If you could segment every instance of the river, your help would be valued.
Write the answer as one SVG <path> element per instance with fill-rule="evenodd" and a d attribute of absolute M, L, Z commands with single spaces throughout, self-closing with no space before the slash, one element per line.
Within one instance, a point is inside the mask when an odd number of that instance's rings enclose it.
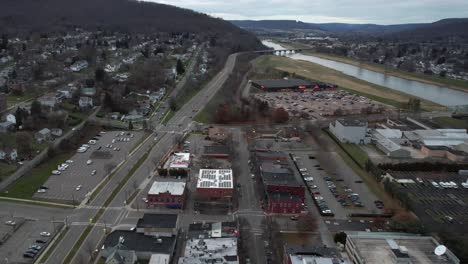
<path fill-rule="evenodd" d="M 448 88 L 448 87 L 434 85 L 416 81 L 410 80 L 389 75 L 373 71 L 360 67 L 344 63 L 303 54 L 298 53 L 286 56 L 293 59 L 307 61 L 315 63 L 341 72 L 347 75 L 381 86 L 406 93 L 445 106 L 449 106 L 468 105 L 468 93 Z M 268 41 L 263 41 L 263 44 L 268 47 L 275 49 L 286 49 L 278 44 Z"/>

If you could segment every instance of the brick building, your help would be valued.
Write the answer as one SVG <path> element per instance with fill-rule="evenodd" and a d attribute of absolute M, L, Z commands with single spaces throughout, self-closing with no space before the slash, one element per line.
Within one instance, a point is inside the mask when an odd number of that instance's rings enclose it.
<path fill-rule="evenodd" d="M 275 192 L 267 191 L 266 194 L 267 200 L 267 204 L 266 209 L 268 213 L 283 214 L 300 214 L 303 210 L 303 202 L 299 196 L 292 195 L 286 192 Z"/>
<path fill-rule="evenodd" d="M 180 208 L 184 208 L 184 205 L 186 197 L 186 183 L 179 181 L 155 181 L 151 187 L 148 193 L 147 198 L 147 202 L 148 206 L 163 206 L 169 208 L 174 208 L 178 209 Z"/>

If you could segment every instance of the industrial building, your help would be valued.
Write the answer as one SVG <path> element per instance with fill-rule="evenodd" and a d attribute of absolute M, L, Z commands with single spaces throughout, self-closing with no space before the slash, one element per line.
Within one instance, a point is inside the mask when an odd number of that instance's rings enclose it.
<path fill-rule="evenodd" d="M 164 207 L 177 209 L 184 208 L 184 205 L 186 197 L 186 183 L 182 181 L 155 181 L 152 185 L 148 193 L 147 198 L 147 205 L 150 206 L 164 206 Z"/>
<path fill-rule="evenodd" d="M 345 248 L 347 254 L 351 261 L 356 264 L 374 263 L 387 264 L 403 263 L 422 264 L 434 264 L 438 263 L 455 264 L 459 264 L 460 260 L 448 249 L 440 257 L 433 252 L 439 244 L 433 237 L 404 233 L 368 232 L 347 232 L 347 238 Z"/>
<path fill-rule="evenodd" d="M 408 150 L 404 149 L 398 143 L 394 142 L 397 141 L 401 139 L 401 135 L 399 139 L 394 133 L 385 131 L 389 133 L 384 133 L 381 129 L 380 133 L 379 131 L 375 131 L 373 134 L 373 140 L 377 148 L 387 155 L 388 157 L 395 158 L 410 158 L 411 154 Z"/>
<path fill-rule="evenodd" d="M 200 169 L 197 182 L 197 193 L 204 197 L 215 198 L 223 198 L 232 197 L 234 189 L 233 174 L 231 169 Z"/>
<path fill-rule="evenodd" d="M 344 143 L 363 144 L 368 144 L 371 142 L 371 138 L 368 132 L 368 123 L 364 121 L 354 120 L 349 120 L 339 119 L 329 124 L 329 131 L 339 140 Z"/>
<path fill-rule="evenodd" d="M 251 82 L 252 86 L 253 86 L 260 89 L 264 91 L 273 92 L 283 91 L 287 90 L 298 91 L 313 88 L 313 84 L 310 82 L 304 80 L 298 79 L 274 79 L 272 80 L 259 80 L 253 81 Z"/>

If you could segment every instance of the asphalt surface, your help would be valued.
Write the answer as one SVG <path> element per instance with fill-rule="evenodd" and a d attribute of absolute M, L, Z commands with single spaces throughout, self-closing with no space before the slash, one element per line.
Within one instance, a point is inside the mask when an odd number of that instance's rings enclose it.
<path fill-rule="evenodd" d="M 1 201 L 0 204 L 2 209 L 0 213 L 0 228 L 1 232 L 6 231 L 10 232 L 11 236 L 5 243 L 0 246 L 0 263 L 30 263 L 31 260 L 23 258 L 22 254 L 32 245 L 37 244 L 43 247 L 43 244 L 39 244 L 35 242 L 38 239 L 49 241 L 54 236 L 54 231 L 58 231 L 63 223 L 58 222 L 64 222 L 66 215 L 73 211 L 70 209 L 65 209 L 45 207 L 6 202 Z M 18 223 L 18 227 L 13 233 L 13 228 L 4 224 L 5 221 L 13 219 Z M 40 236 L 40 232 L 48 232 L 52 234 L 50 238 Z"/>
<path fill-rule="evenodd" d="M 125 160 L 134 145 L 138 143 L 143 135 L 143 132 L 132 132 L 133 138 L 127 135 L 127 131 L 108 131 L 104 134 L 100 134 L 101 136 L 95 145 L 87 144 L 91 147 L 84 153 L 77 153 L 69 159 L 74 163 L 70 163 L 68 168 L 59 175 L 51 175 L 45 184 L 49 189 L 44 193 L 35 193 L 34 197 L 55 200 L 53 201 L 62 200 L 80 202 L 85 199 L 86 194 L 92 191 L 104 178 L 108 173 L 105 168 L 111 163 L 115 167 Z M 102 152 L 109 156 L 104 158 L 92 157 L 96 151 Z M 87 165 L 87 160 L 93 160 L 92 164 Z M 118 141 L 119 137 L 121 139 L 128 139 L 128 141 Z M 92 175 L 92 170 L 96 170 L 96 174 Z M 80 190 L 76 190 L 77 186 L 82 186 Z M 106 145 L 110 145 L 113 147 L 107 148 Z M 121 132 L 126 133 L 121 137 Z M 119 148 L 119 151 L 114 150 L 114 148 Z"/>
<path fill-rule="evenodd" d="M 156 146 L 152 147 L 154 141 L 152 136 L 132 155 L 127 157 L 127 160 L 105 186 L 96 197 L 89 205 L 80 207 L 74 211 L 70 218 L 69 222 L 72 223 L 69 231 L 58 245 L 53 251 L 46 263 L 62 263 L 68 253 L 75 245 L 80 236 L 86 227 L 86 223 L 93 217 L 105 202 L 119 183 L 126 176 L 133 166 L 146 152 L 151 151 L 148 157 L 136 171 L 132 177 L 119 192 L 112 201 L 86 239 L 73 259 L 72 263 L 89 263 L 91 249 L 96 249 L 104 237 L 104 227 L 118 224 L 127 214 L 127 210 L 133 210 L 124 204 L 126 197 L 145 181 L 149 183 L 148 179 L 157 164 L 171 149 L 174 145 L 175 141 L 175 135 L 182 134 L 184 130 L 188 131 L 192 123 L 189 117 L 196 114 L 214 95 L 221 87 L 227 79 L 234 67 L 237 54 L 233 54 L 228 59 L 223 70 L 218 73 L 206 86 L 176 113 L 166 126 L 158 126 L 156 130 L 158 140 Z"/>

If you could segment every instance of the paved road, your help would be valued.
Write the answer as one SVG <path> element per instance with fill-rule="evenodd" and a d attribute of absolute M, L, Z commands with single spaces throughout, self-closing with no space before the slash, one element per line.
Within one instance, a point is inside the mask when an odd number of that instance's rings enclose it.
<path fill-rule="evenodd" d="M 89 221 L 97 212 L 99 207 L 102 206 L 119 183 L 126 176 L 133 166 L 146 152 L 150 151 L 149 156 L 111 202 L 110 207 L 122 206 L 129 192 L 131 193 L 143 180 L 147 178 L 156 167 L 156 163 L 172 148 L 175 142 L 174 138 L 177 134 L 161 132 L 157 134 L 159 139 L 155 148 L 152 148 L 153 141 L 149 140 L 143 144 L 141 148 L 132 155 L 128 157 L 127 161 L 108 183 L 91 203 L 89 204 L 97 209 L 84 207 L 76 209 L 69 218 L 69 222 L 76 222 L 80 223 Z M 233 54 L 228 59 L 223 70 L 218 73 L 206 86 L 175 114 L 173 118 L 168 122 L 167 127 L 179 131 L 188 130 L 191 124 L 191 120 L 189 117 L 199 111 L 214 95 L 221 87 L 227 79 L 234 67 L 237 54 Z M 72 225 L 69 231 L 59 245 L 53 252 L 47 263 L 61 263 L 74 246 L 86 227 L 82 225 Z M 89 263 L 90 249 L 95 249 L 104 236 L 104 229 L 100 225 L 93 228 L 75 257 L 71 263 Z M 118 223 L 127 213 L 125 210 L 106 210 L 99 221 L 101 224 L 110 225 Z M 158 128 L 167 129 L 166 127 L 160 126 Z"/>

